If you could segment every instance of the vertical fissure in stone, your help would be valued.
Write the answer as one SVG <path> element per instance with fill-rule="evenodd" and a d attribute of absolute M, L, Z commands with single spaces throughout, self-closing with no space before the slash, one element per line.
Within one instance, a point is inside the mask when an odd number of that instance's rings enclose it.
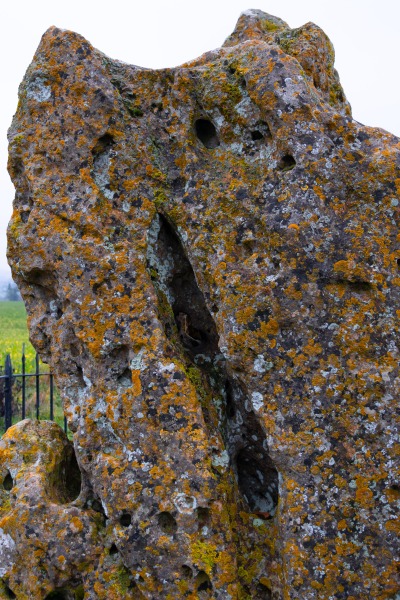
<path fill-rule="evenodd" d="M 269 450 L 265 434 L 255 414 L 251 409 L 248 400 L 248 395 L 239 381 L 232 377 L 226 380 L 225 390 L 226 404 L 226 431 L 225 435 L 227 448 L 237 480 L 240 493 L 249 511 L 258 515 L 265 520 L 274 516 L 279 498 L 279 477 L 278 472 L 269 454 Z"/>
<path fill-rule="evenodd" d="M 193 269 L 187 257 L 180 240 L 173 228 L 164 216 L 158 215 L 149 234 L 148 268 L 159 298 L 159 310 L 167 338 L 174 344 L 180 346 L 192 362 L 204 367 L 206 363 L 211 364 L 219 354 L 217 329 L 206 304 L 204 297 L 198 286 Z"/>
<path fill-rule="evenodd" d="M 243 500 L 249 511 L 265 518 L 273 517 L 278 501 L 278 473 L 269 455 L 265 434 L 256 416 L 250 407 L 248 396 L 241 383 L 228 374 L 225 360 L 219 350 L 219 337 L 215 323 L 208 308 L 203 294 L 198 286 L 194 272 L 183 246 L 174 228 L 163 215 L 157 215 L 149 232 L 148 259 L 148 269 L 158 297 L 160 319 L 164 326 L 165 334 L 171 345 L 171 351 L 179 354 L 186 363 L 188 374 L 192 367 L 202 375 L 197 385 L 200 398 L 206 384 L 214 397 L 220 398 L 224 407 L 219 419 L 220 432 L 224 440 Z M 209 426 L 210 420 L 207 406 L 202 406 L 205 422 Z"/>

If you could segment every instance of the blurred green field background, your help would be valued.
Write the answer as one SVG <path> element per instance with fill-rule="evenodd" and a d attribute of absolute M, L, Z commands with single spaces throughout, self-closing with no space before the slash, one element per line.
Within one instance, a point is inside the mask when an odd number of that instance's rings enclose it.
<path fill-rule="evenodd" d="M 36 366 L 36 352 L 29 340 L 26 311 L 23 301 L 0 301 L 0 375 L 4 375 L 4 370 L 6 355 L 10 354 L 14 373 L 21 373 L 22 367 L 22 353 L 24 348 L 26 362 L 25 373 L 34 373 Z M 50 414 L 50 384 L 48 376 L 41 376 L 40 381 L 39 399 L 40 399 L 40 419 L 48 419 Z M 28 377 L 26 381 L 26 418 L 35 418 L 36 390 L 35 377 Z M 13 424 L 21 419 L 22 387 L 22 378 L 15 378 L 12 389 L 14 402 L 13 411 Z M 54 416 L 57 423 L 63 428 L 64 417 L 58 390 L 54 387 Z M 4 399 L 4 380 L 0 380 L 0 435 L 4 429 L 3 405 Z M 49 366 L 39 362 L 40 373 L 49 373 Z"/>
<path fill-rule="evenodd" d="M 35 369 L 35 351 L 29 340 L 29 336 L 27 326 L 27 317 L 25 307 L 23 301 L 0 301 L 0 363 L 4 369 L 5 355 L 9 352 L 14 368 L 20 372 L 22 351 L 25 344 L 26 369 L 29 373 Z"/>

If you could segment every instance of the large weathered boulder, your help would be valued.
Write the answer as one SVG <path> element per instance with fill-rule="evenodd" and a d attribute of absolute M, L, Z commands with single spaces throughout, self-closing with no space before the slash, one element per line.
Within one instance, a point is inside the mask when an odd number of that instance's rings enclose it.
<path fill-rule="evenodd" d="M 63 461 L 68 443 L 54 426 L 24 423 L 13 428 L 2 442 L 3 483 L 1 573 L 8 595 L 39 600 L 58 588 L 57 598 L 112 599 L 330 599 L 393 598 L 399 589 L 395 563 L 399 548 L 394 508 L 399 498 L 397 428 L 399 377 L 400 255 L 399 232 L 400 145 L 397 137 L 354 121 L 334 67 L 334 49 L 324 33 L 312 23 L 293 30 L 281 20 L 258 11 L 246 11 L 223 47 L 177 68 L 153 71 L 109 59 L 77 34 L 52 28 L 46 32 L 20 87 L 20 103 L 10 131 L 10 172 L 17 190 L 9 235 L 9 261 L 27 307 L 32 341 L 55 374 L 63 399 L 82 481 L 78 498 L 53 473 Z M 40 467 L 51 458 L 53 470 Z M 23 462 L 24 453 L 39 458 Z"/>

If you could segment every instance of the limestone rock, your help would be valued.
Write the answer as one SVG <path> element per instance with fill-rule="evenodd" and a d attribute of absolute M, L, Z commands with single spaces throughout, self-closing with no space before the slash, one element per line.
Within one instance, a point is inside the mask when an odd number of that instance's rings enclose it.
<path fill-rule="evenodd" d="M 177 68 L 153 71 L 109 59 L 77 34 L 52 28 L 46 32 L 20 87 L 20 103 L 10 131 L 10 172 L 17 190 L 9 235 L 9 261 L 27 307 L 32 341 L 55 374 L 63 399 L 82 481 L 80 495 L 74 499 L 57 474 L 70 446 L 55 426 L 25 422 L 14 427 L 2 441 L 1 575 L 8 594 L 41 600 L 58 588 L 58 598 L 113 599 L 329 599 L 393 598 L 399 589 L 395 563 L 399 548 L 395 508 L 399 498 L 397 428 L 399 381 L 399 140 L 383 130 L 368 128 L 353 120 L 335 69 L 333 47 L 323 32 L 311 23 L 293 31 L 281 20 L 258 11 L 246 11 L 223 47 Z"/>

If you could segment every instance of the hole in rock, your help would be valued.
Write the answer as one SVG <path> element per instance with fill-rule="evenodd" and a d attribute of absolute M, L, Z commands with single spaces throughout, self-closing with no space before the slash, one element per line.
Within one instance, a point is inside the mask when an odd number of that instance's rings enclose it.
<path fill-rule="evenodd" d="M 279 492 L 278 483 L 278 473 L 267 453 L 255 442 L 254 444 L 249 444 L 238 452 L 236 459 L 236 466 L 239 488 L 251 511 L 262 518 L 267 519 L 273 516 L 278 502 L 278 496 Z"/>
<path fill-rule="evenodd" d="M 8 471 L 3 481 L 3 487 L 6 491 L 10 491 L 13 487 L 14 483 L 11 475 Z"/>
<path fill-rule="evenodd" d="M 400 267 L 400 258 L 397 258 L 396 262 L 398 267 L 399 269 Z"/>
<path fill-rule="evenodd" d="M 161 529 L 166 533 L 170 534 L 170 535 L 176 532 L 177 528 L 177 523 L 174 517 L 168 512 L 161 512 L 158 516 L 158 523 Z"/>
<path fill-rule="evenodd" d="M 82 389 L 86 388 L 86 385 L 83 374 L 83 368 L 78 365 L 76 365 L 76 369 L 75 376 L 77 383 L 78 387 L 82 388 Z"/>
<path fill-rule="evenodd" d="M 64 588 L 55 590 L 46 596 L 45 600 L 83 600 L 84 596 L 84 592 L 82 586 L 74 590 Z"/>
<path fill-rule="evenodd" d="M 348 281 L 346 282 L 350 289 L 357 293 L 361 293 L 371 291 L 372 287 L 373 287 L 371 283 L 362 281 Z"/>
<path fill-rule="evenodd" d="M 120 518 L 119 520 L 120 524 L 124 527 L 128 527 L 130 526 L 132 522 L 132 518 L 130 514 L 128 513 L 123 513 Z"/>
<path fill-rule="evenodd" d="M 132 385 L 132 374 L 131 369 L 127 367 L 117 378 L 117 384 L 121 386 L 121 387 L 128 388 Z"/>
<path fill-rule="evenodd" d="M 195 123 L 195 128 L 196 134 L 198 138 L 203 144 L 206 148 L 210 149 L 214 149 L 220 145 L 216 129 L 214 125 L 210 120 L 206 119 L 198 119 Z"/>
<path fill-rule="evenodd" d="M 35 267 L 26 273 L 26 278 L 28 282 L 32 284 L 46 289 L 52 292 L 56 285 L 55 277 L 54 274 L 48 271 Z"/>
<path fill-rule="evenodd" d="M 256 591 L 256 596 L 255 600 L 272 600 L 272 592 L 270 588 L 266 585 L 261 582 L 259 582 Z"/>
<path fill-rule="evenodd" d="M 296 166 L 296 162 L 293 156 L 288 154 L 287 154 L 282 157 L 282 158 L 278 164 L 278 169 L 285 172 L 291 170 Z"/>
<path fill-rule="evenodd" d="M 61 479 L 64 489 L 62 495 L 64 498 L 64 503 L 69 503 L 75 500 L 79 495 L 81 491 L 82 481 L 82 477 L 73 447 L 72 443 L 71 443 L 65 459 L 61 468 Z"/>
<path fill-rule="evenodd" d="M 109 554 L 111 555 L 115 555 L 119 552 L 117 546 L 113 543 L 110 548 L 109 550 Z"/>
<path fill-rule="evenodd" d="M 251 139 L 254 141 L 260 140 L 264 137 L 261 131 L 256 130 L 251 132 Z"/>
<path fill-rule="evenodd" d="M 183 577 L 185 577 L 187 579 L 191 579 L 193 576 L 193 572 L 191 568 L 187 565 L 182 565 L 181 570 Z"/>
<path fill-rule="evenodd" d="M 209 577 L 205 571 L 199 571 L 195 579 L 195 584 L 197 588 L 198 591 L 205 591 L 210 590 L 212 589 L 212 585 Z"/>
<path fill-rule="evenodd" d="M 96 499 L 95 499 L 91 501 L 91 506 L 94 511 L 104 513 L 102 505 L 100 501 Z"/>
<path fill-rule="evenodd" d="M 110 134 L 106 133 L 101 137 L 98 140 L 92 151 L 93 155 L 98 155 L 105 152 L 106 151 L 111 148 L 114 143 L 114 139 L 113 138 Z"/>
<path fill-rule="evenodd" d="M 208 524 L 210 520 L 210 509 L 206 507 L 198 507 L 196 510 L 197 514 L 197 518 L 199 527 L 200 528 Z"/>

